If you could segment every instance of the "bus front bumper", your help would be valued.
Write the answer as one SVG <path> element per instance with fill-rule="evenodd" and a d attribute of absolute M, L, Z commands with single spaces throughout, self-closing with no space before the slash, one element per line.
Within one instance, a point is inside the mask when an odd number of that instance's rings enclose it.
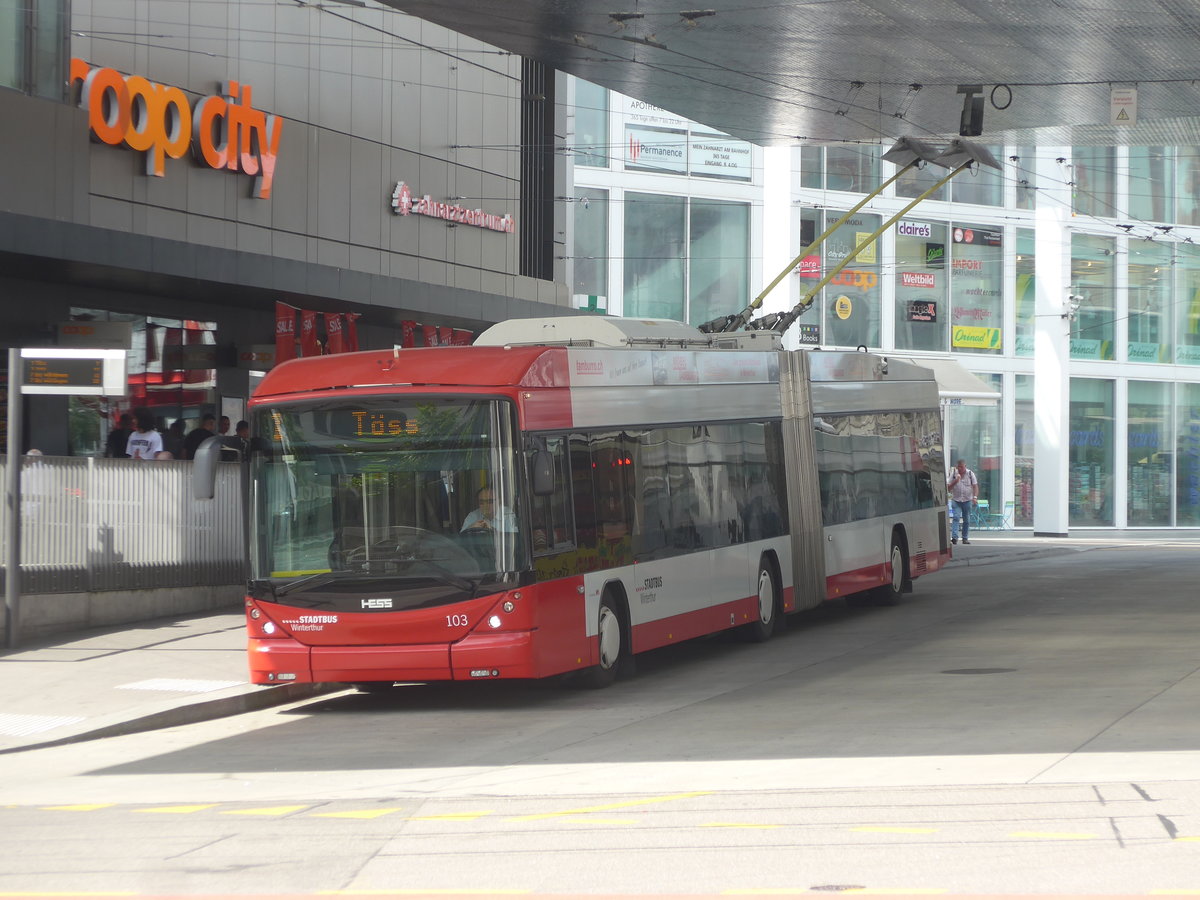
<path fill-rule="evenodd" d="M 250 639 L 248 649 L 251 683 L 262 684 L 331 682 L 336 683 L 449 681 L 540 677 L 535 671 L 532 632 L 521 631 L 469 635 L 456 643 L 384 646 L 308 646 L 291 639 Z"/>

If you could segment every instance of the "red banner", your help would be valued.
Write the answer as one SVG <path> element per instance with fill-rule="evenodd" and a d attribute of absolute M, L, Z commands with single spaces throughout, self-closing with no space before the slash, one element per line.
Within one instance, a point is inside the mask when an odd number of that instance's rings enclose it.
<path fill-rule="evenodd" d="M 442 346 L 448 346 L 452 344 L 453 340 L 453 329 L 449 327 L 438 327 L 438 344 Z"/>
<path fill-rule="evenodd" d="M 326 336 L 326 354 L 333 354 L 342 353 L 345 349 L 343 335 L 342 315 L 337 313 L 324 313 Z"/>
<path fill-rule="evenodd" d="M 402 320 L 401 325 L 401 348 L 410 348 L 416 346 L 415 339 L 415 334 L 417 323 L 411 320 Z"/>
<path fill-rule="evenodd" d="M 437 326 L 428 325 L 421 325 L 424 341 L 424 346 L 439 346 Z"/>
<path fill-rule="evenodd" d="M 360 315 L 356 313 L 346 313 L 344 316 L 344 333 L 343 342 L 346 351 L 351 352 L 359 351 L 356 322 Z"/>
<path fill-rule="evenodd" d="M 473 332 L 463 329 L 453 329 L 452 336 L 450 343 L 454 345 L 470 345 L 472 341 Z"/>
<path fill-rule="evenodd" d="M 295 308 L 287 304 L 276 301 L 276 364 L 296 358 L 295 329 Z"/>
<path fill-rule="evenodd" d="M 307 357 L 320 355 L 320 349 L 316 327 L 317 312 L 308 310 L 300 310 L 300 356 Z"/>

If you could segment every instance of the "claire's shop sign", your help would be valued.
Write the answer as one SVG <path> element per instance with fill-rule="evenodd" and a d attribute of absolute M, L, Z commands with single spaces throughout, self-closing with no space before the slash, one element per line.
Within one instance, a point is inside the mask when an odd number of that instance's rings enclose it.
<path fill-rule="evenodd" d="M 442 219 L 454 224 L 465 224 L 505 233 L 513 233 L 515 229 L 514 220 L 511 214 L 500 215 L 433 200 L 429 194 L 414 199 L 413 190 L 404 182 L 398 182 L 392 194 L 391 205 L 395 214 L 403 216 L 418 214 Z"/>
<path fill-rule="evenodd" d="M 268 199 L 271 193 L 283 120 L 252 107 L 252 86 L 232 81 L 223 83 L 219 94 L 201 98 L 192 106 L 181 88 L 159 84 L 137 75 L 123 75 L 113 68 L 93 67 L 79 58 L 71 59 L 71 83 L 81 82 L 80 106 L 88 111 L 90 132 L 98 142 L 145 152 L 145 174 L 163 178 L 165 158 L 179 159 L 191 149 L 197 161 L 213 169 L 244 173 L 255 177 L 253 197 Z"/>

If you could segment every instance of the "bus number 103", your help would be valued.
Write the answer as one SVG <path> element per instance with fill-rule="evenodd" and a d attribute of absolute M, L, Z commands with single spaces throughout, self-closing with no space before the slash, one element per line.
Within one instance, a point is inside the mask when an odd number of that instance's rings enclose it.
<path fill-rule="evenodd" d="M 446 615 L 447 627 L 466 627 L 468 624 L 468 617 L 464 614 Z"/>

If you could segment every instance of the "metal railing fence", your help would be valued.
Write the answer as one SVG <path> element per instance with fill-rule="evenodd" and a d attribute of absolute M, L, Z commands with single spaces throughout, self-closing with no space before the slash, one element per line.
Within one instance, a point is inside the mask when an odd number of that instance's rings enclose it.
<path fill-rule="evenodd" d="M 191 498 L 191 461 L 104 459 L 73 457 L 24 457 L 21 478 L 21 592 L 27 594 L 60 593 L 235 584 L 245 580 L 241 471 L 237 464 L 218 465 L 216 498 L 205 502 Z M 9 515 L 5 509 L 0 522 L 0 544 L 7 548 Z M 7 474 L 8 456 L 0 456 L 0 485 Z"/>

